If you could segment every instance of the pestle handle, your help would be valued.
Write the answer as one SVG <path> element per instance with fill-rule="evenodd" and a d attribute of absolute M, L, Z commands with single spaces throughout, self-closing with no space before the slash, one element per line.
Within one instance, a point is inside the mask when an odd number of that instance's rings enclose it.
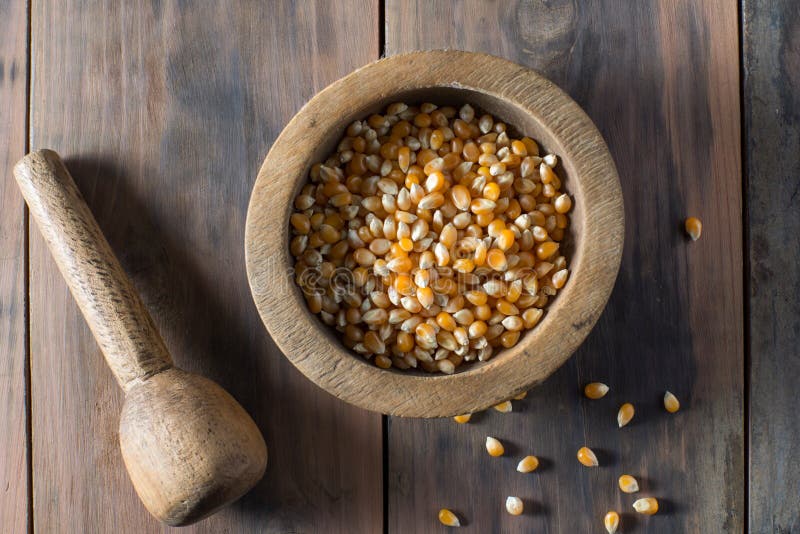
<path fill-rule="evenodd" d="M 138 295 L 112 251 L 67 169 L 56 152 L 49 150 L 38 150 L 25 156 L 14 166 L 14 175 L 32 214 L 59 268 L 105 356 L 106 360 L 119 384 L 127 391 L 133 384 L 172 367 L 171 358 L 161 337 Z"/>

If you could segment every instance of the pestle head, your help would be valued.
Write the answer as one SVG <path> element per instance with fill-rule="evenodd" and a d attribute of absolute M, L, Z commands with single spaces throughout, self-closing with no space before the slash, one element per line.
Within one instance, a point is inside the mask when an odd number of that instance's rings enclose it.
<path fill-rule="evenodd" d="M 123 459 L 135 488 L 148 511 L 163 522 L 175 526 L 196 522 L 242 496 L 262 478 L 267 462 L 267 449 L 261 433 L 251 418 L 232 396 L 212 380 L 172 367 L 128 389 L 120 421 L 119 436 Z"/>

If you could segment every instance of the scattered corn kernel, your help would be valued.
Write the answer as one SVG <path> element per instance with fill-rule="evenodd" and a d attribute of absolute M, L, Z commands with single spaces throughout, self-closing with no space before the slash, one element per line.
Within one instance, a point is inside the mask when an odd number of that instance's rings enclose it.
<path fill-rule="evenodd" d="M 456 422 L 460 424 L 464 424 L 469 422 L 471 418 L 471 414 L 461 414 L 463 415 L 458 415 L 453 418 Z"/>
<path fill-rule="evenodd" d="M 595 454 L 592 450 L 587 447 L 581 447 L 577 453 L 577 458 L 580 463 L 587 467 L 597 467 L 599 464 L 598 460 Z"/>
<path fill-rule="evenodd" d="M 523 501 L 519 497 L 513 496 L 508 496 L 505 503 L 506 509 L 508 513 L 515 516 L 519 516 L 523 513 L 524 509 Z"/>
<path fill-rule="evenodd" d="M 665 408 L 669 413 L 673 413 L 677 412 L 680 408 L 680 403 L 676 396 L 670 392 L 666 391 L 664 396 L 663 403 Z"/>
<path fill-rule="evenodd" d="M 511 402 L 507 400 L 500 403 L 494 406 L 494 409 L 502 413 L 507 413 L 512 412 L 513 408 Z"/>
<path fill-rule="evenodd" d="M 588 384 L 584 388 L 584 393 L 587 398 L 592 399 L 599 399 L 605 396 L 609 390 L 609 388 L 606 384 L 598 382 L 593 382 Z"/>
<path fill-rule="evenodd" d="M 379 367 L 420 368 L 428 372 L 454 373 L 463 362 L 486 361 L 502 349 L 516 346 L 524 331 L 535 327 L 543 316 L 545 305 L 569 279 L 567 261 L 559 251 L 573 203 L 553 168 L 558 160 L 553 154 L 539 156 L 539 147 L 531 138 L 512 139 L 505 124 L 466 105 L 458 109 L 426 103 L 414 107 L 398 101 L 380 112 L 350 123 L 334 154 L 312 166 L 308 179 L 293 201 L 294 212 L 290 216 L 290 250 L 295 259 L 296 280 L 303 288 L 310 311 L 344 335 L 344 344 Z M 350 273 L 353 287 L 342 283 Z"/>
<path fill-rule="evenodd" d="M 446 526 L 453 527 L 459 527 L 461 526 L 459 518 L 450 510 L 442 507 L 438 514 L 438 518 L 441 523 Z"/>
<path fill-rule="evenodd" d="M 629 424 L 633 417 L 635 412 L 634 407 L 631 403 L 624 403 L 620 408 L 618 412 L 617 418 L 618 426 L 621 428 Z"/>
<path fill-rule="evenodd" d="M 535 456 L 530 455 L 525 457 L 518 463 L 517 467 L 517 471 L 521 473 L 528 473 L 532 472 L 537 469 L 539 465 L 539 459 Z"/>
<path fill-rule="evenodd" d="M 623 475 L 619 477 L 618 483 L 621 490 L 625 493 L 634 493 L 639 491 L 639 487 L 638 482 L 633 476 L 629 475 Z"/>
<path fill-rule="evenodd" d="M 702 223 L 699 218 L 693 217 L 688 217 L 685 221 L 685 225 L 684 223 L 686 233 L 690 236 L 693 241 L 696 241 L 700 238 L 702 230 Z"/>
<path fill-rule="evenodd" d="M 513 397 L 514 400 L 522 400 L 526 398 L 528 393 L 527 391 L 524 391 Z"/>
<path fill-rule="evenodd" d="M 642 514 L 651 515 L 655 514 L 658 510 L 659 507 L 657 499 L 650 497 L 644 498 L 638 500 L 633 503 L 633 507 L 635 511 Z"/>
<path fill-rule="evenodd" d="M 613 534 L 617 531 L 620 521 L 620 517 L 618 513 L 614 511 L 609 511 L 604 518 L 604 525 L 606 529 L 609 534 Z"/>
<path fill-rule="evenodd" d="M 495 438 L 491 437 L 487 437 L 485 445 L 488 453 L 490 456 L 497 457 L 504 455 L 504 447 L 500 441 Z"/>

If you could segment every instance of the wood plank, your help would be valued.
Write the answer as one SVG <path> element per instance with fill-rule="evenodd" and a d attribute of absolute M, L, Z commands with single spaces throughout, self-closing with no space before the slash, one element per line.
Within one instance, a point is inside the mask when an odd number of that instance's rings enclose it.
<path fill-rule="evenodd" d="M 327 83 L 378 56 L 378 7 L 375 1 L 281 3 L 57 2 L 38 0 L 33 5 L 32 148 L 50 147 L 61 153 L 120 260 L 134 281 L 179 366 L 208 376 L 230 391 L 254 417 L 268 442 L 270 457 L 265 479 L 240 502 L 184 532 L 372 532 L 381 527 L 382 448 L 381 417 L 339 403 L 298 374 L 270 341 L 253 305 L 244 270 L 244 224 L 250 189 L 269 145 L 295 111 Z M 122 397 L 37 231 L 31 230 L 31 309 L 35 517 L 37 529 L 48 532 L 157 532 L 164 528 L 148 515 L 136 497 L 122 464 L 116 433 Z"/>
<path fill-rule="evenodd" d="M 24 532 L 28 525 L 28 459 L 26 369 L 27 368 L 25 294 L 26 267 L 25 262 L 25 226 L 24 203 L 12 175 L 13 164 L 25 154 L 27 130 L 28 11 L 24 2 L 0 3 L 0 107 L 3 111 L 3 118 L 0 122 L 0 139 L 4 140 L 0 153 L 0 401 L 4 414 L 0 419 L 0 506 L 3 528 L 10 532 Z"/>
<path fill-rule="evenodd" d="M 800 445 L 797 440 L 800 417 L 796 408 L 797 385 L 800 381 L 800 303 L 797 298 L 800 293 L 800 239 L 800 211 L 797 206 L 800 176 L 800 56 L 797 51 L 800 41 L 800 4 L 790 0 L 777 1 L 745 0 L 743 6 L 744 117 L 746 145 L 747 204 L 746 214 L 749 231 L 747 254 L 749 258 L 749 291 L 746 296 L 749 306 L 750 393 L 749 411 L 750 419 L 749 525 L 752 532 L 800 532 L 800 518 L 795 497 L 800 493 Z"/>
<path fill-rule="evenodd" d="M 743 523 L 743 347 L 740 141 L 736 5 L 714 1 L 626 2 L 615 0 L 494 3 L 479 1 L 456 2 L 435 1 L 387 3 L 386 48 L 389 54 L 420 48 L 456 48 L 494 53 L 542 71 L 577 100 L 599 126 L 618 165 L 626 203 L 626 244 L 621 272 L 609 306 L 588 340 L 569 363 L 506 415 L 490 410 L 462 426 L 447 420 L 430 421 L 391 419 L 389 427 L 389 531 L 398 533 L 435 532 L 437 508 L 449 505 L 466 519 L 469 532 L 597 532 L 608 509 L 621 511 L 624 532 L 741 531 Z M 634 516 L 630 507 L 635 497 L 620 493 L 615 483 L 623 472 L 638 476 L 644 494 L 659 497 L 662 509 L 655 517 Z M 691 244 L 682 233 L 681 222 L 690 213 L 705 221 L 701 241 Z M 612 387 L 606 399 L 591 402 L 581 397 L 581 385 L 596 379 Z M 585 443 L 597 451 L 603 466 L 589 471 L 577 463 L 574 452 Z M 538 473 L 523 476 L 513 470 L 520 457 L 531 452 L 545 459 Z M 628 428 L 616 429 L 617 406 L 626 401 L 637 404 L 637 416 Z M 489 459 L 482 445 L 487 434 L 506 441 L 507 456 Z M 508 494 L 524 498 L 528 512 L 521 519 L 507 515 L 503 504 Z M 660 404 L 665 388 L 674 392 L 684 403 L 681 413 L 667 415 Z"/>

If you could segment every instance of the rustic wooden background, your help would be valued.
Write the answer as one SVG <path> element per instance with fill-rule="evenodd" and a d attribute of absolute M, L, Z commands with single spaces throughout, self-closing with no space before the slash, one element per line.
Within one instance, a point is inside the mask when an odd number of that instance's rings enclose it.
<path fill-rule="evenodd" d="M 167 532 L 141 506 L 124 471 L 115 434 L 122 397 L 13 184 L 11 165 L 30 148 L 49 147 L 61 152 L 111 244 L 145 300 L 179 365 L 209 376 L 231 391 L 253 415 L 271 447 L 268 472 L 258 487 L 235 505 L 183 532 L 422 533 L 444 531 L 434 516 L 441 505 L 459 511 L 468 532 L 598 532 L 607 509 L 623 511 L 621 532 L 800 532 L 797 385 L 800 381 L 800 238 L 800 4 L 792 0 L 646 0 L 408 1 L 153 2 L 0 0 L 0 184 L 0 522 L 6 532 Z M 401 51 L 446 47 L 494 53 L 542 71 L 581 104 L 602 131 L 618 166 L 626 202 L 627 234 L 622 268 L 611 302 L 588 340 L 571 361 L 506 415 L 488 411 L 462 427 L 449 420 L 387 419 L 337 402 L 299 375 L 270 341 L 252 304 L 244 270 L 243 229 L 249 194 L 261 161 L 284 124 L 316 91 L 360 65 Z M 638 476 L 644 493 L 659 497 L 663 511 L 654 517 L 635 516 L 614 482 L 623 471 Z M 613 387 L 607 399 L 589 403 L 579 396 L 582 383 L 600 379 Z M 686 241 L 679 225 L 687 213 L 702 217 L 705 232 L 697 244 Z M 488 459 L 481 444 L 487 433 L 506 440 L 509 457 Z M 596 450 L 604 467 L 586 471 L 573 456 L 584 442 Z M 531 452 L 543 458 L 539 472 L 524 476 L 514 472 L 515 458 Z M 637 404 L 635 423 L 618 431 L 614 415 L 625 400 Z M 683 411 L 670 417 L 659 407 L 664 388 L 677 393 Z M 525 516 L 507 516 L 502 503 L 512 493 L 526 500 Z"/>

